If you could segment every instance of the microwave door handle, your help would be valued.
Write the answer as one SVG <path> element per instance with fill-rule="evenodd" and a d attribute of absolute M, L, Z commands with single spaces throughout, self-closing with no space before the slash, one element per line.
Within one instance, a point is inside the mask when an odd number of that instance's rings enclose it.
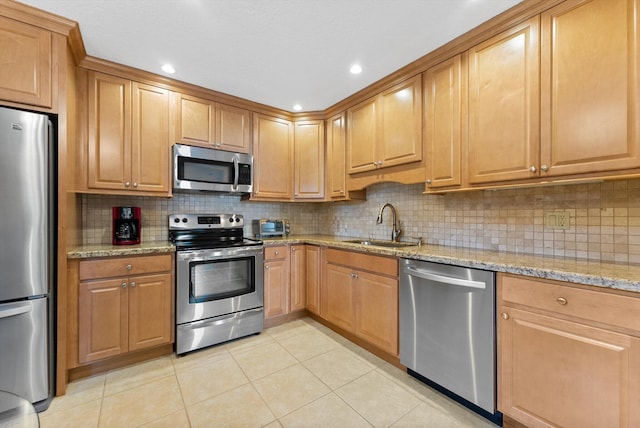
<path fill-rule="evenodd" d="M 234 171 L 234 182 L 232 188 L 233 192 L 238 190 L 239 172 L 239 167 L 238 160 L 236 156 L 235 155 L 233 159 Z"/>

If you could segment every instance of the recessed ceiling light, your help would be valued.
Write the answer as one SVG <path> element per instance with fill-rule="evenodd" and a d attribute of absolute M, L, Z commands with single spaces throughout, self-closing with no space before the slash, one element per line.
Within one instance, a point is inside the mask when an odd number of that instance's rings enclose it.
<path fill-rule="evenodd" d="M 293 110 L 296 111 L 300 111 L 302 110 L 302 106 L 300 104 L 296 104 L 293 106 Z"/>
<path fill-rule="evenodd" d="M 163 71 L 169 74 L 174 74 L 176 70 L 175 69 L 171 64 L 165 64 L 161 67 Z"/>
<path fill-rule="evenodd" d="M 353 74 L 359 74 L 362 72 L 362 68 L 360 65 L 356 64 L 355 64 L 351 66 L 350 71 Z"/>

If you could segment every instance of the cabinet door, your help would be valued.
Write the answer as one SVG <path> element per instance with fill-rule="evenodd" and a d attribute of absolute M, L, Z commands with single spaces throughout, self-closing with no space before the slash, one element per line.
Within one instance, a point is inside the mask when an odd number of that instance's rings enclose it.
<path fill-rule="evenodd" d="M 321 311 L 323 318 L 344 329 L 350 332 L 355 331 L 355 324 L 354 301 L 352 282 L 352 270 L 347 268 L 330 264 L 326 264 L 325 275 L 322 280 L 321 297 Z"/>
<path fill-rule="evenodd" d="M 168 343 L 172 343 L 172 331 L 174 326 L 173 313 L 173 286 L 171 273 L 131 277 L 129 283 L 129 350 L 131 351 Z"/>
<path fill-rule="evenodd" d="M 463 120 L 466 116 L 464 109 L 463 96 L 467 90 L 463 84 L 465 73 L 462 62 L 462 56 L 459 55 L 427 70 L 425 74 L 425 105 L 426 117 L 425 130 L 427 169 L 427 189 L 461 185 L 461 150 L 463 131 Z"/>
<path fill-rule="evenodd" d="M 498 378 L 500 382 L 499 409 L 505 414 L 531 427 L 565 426 L 570 427 L 601 427 L 605 426 L 630 427 L 640 425 L 639 414 L 636 404 L 640 399 L 637 383 L 640 372 L 640 339 L 559 319 L 510 308 L 501 307 L 502 317 L 498 323 L 500 341 Z"/>
<path fill-rule="evenodd" d="M 355 330 L 357 335 L 384 351 L 398 356 L 398 280 L 363 272 L 356 272 L 357 277 L 353 281 L 356 298 Z"/>
<path fill-rule="evenodd" d="M 418 75 L 380 94 L 379 99 L 379 121 L 380 125 L 378 142 L 380 146 L 378 156 L 379 167 L 388 167 L 422 160 L 422 76 Z"/>
<path fill-rule="evenodd" d="M 132 92 L 133 96 L 132 121 L 132 148 L 131 152 L 132 166 L 132 176 L 131 189 L 150 192 L 159 192 L 169 194 L 170 150 L 168 123 L 168 94 L 167 90 L 144 84 L 133 82 Z"/>
<path fill-rule="evenodd" d="M 598 0 L 584 1 L 570 0 L 542 14 L 542 130 L 541 163 L 548 167 L 547 175 L 558 175 L 604 171 L 640 167 L 640 137 L 637 130 L 640 125 L 640 89 L 638 85 L 640 73 L 640 37 L 638 33 L 640 0 Z"/>
<path fill-rule="evenodd" d="M 131 82 L 127 79 L 90 71 L 88 79 L 89 83 L 88 94 L 89 107 L 88 146 L 88 187 L 97 189 L 130 190 L 131 176 Z"/>
<path fill-rule="evenodd" d="M 306 245 L 306 281 L 305 285 L 306 289 L 306 309 L 311 312 L 320 315 L 320 283 L 321 279 L 320 272 L 321 265 L 320 246 Z"/>
<path fill-rule="evenodd" d="M 342 199 L 346 197 L 346 143 L 345 114 L 342 113 L 327 120 L 326 151 L 327 158 L 326 165 L 327 182 L 326 189 L 328 196 L 332 199 Z"/>
<path fill-rule="evenodd" d="M 176 127 L 174 138 L 181 143 L 211 148 L 213 144 L 215 112 L 215 103 L 212 101 L 184 94 L 174 92 L 172 95 L 172 107 L 175 111 L 172 114 Z"/>
<path fill-rule="evenodd" d="M 290 264 L 291 268 L 290 281 L 290 310 L 292 311 L 304 309 L 306 305 L 306 268 L 307 266 L 306 245 L 291 245 L 291 255 Z"/>
<path fill-rule="evenodd" d="M 376 169 L 378 160 L 377 143 L 377 107 L 376 98 L 374 97 L 359 104 L 347 110 L 347 137 L 348 157 L 349 173 L 357 173 Z"/>
<path fill-rule="evenodd" d="M 128 349 L 128 295 L 127 291 L 128 283 L 127 279 L 111 279 L 109 280 L 81 282 L 79 286 L 78 304 L 79 308 L 78 320 L 79 350 L 79 363 L 86 363 L 125 353 Z"/>
<path fill-rule="evenodd" d="M 247 153 L 251 153 L 250 114 L 248 110 L 222 104 L 216 104 L 216 111 L 215 132 L 214 141 L 219 149 L 236 152 Z"/>
<path fill-rule="evenodd" d="M 536 177 L 539 163 L 540 128 L 539 95 L 539 44 L 538 37 L 539 18 L 535 17 L 511 29 L 480 44 L 469 51 L 468 165 L 469 183 L 479 183 Z"/>
<path fill-rule="evenodd" d="M 324 197 L 324 159 L 325 155 L 324 144 L 324 121 L 295 122 L 294 151 L 294 197 L 297 199 L 320 199 Z"/>
<path fill-rule="evenodd" d="M 282 315 L 289 313 L 289 274 L 288 259 L 286 260 L 275 260 L 264 263 L 264 308 L 265 318 Z"/>
<path fill-rule="evenodd" d="M 290 121 L 255 113 L 253 117 L 254 125 L 253 144 L 254 154 L 254 197 L 261 198 L 287 200 L 292 199 L 292 178 L 293 166 L 292 162 L 293 144 L 293 125 Z"/>
<path fill-rule="evenodd" d="M 0 69 L 0 99 L 20 103 L 45 107 L 52 107 L 52 89 L 51 85 L 52 73 L 51 57 L 52 53 L 52 37 L 50 32 L 33 26 L 0 16 L 0 52 L 2 52 L 2 65 Z"/>

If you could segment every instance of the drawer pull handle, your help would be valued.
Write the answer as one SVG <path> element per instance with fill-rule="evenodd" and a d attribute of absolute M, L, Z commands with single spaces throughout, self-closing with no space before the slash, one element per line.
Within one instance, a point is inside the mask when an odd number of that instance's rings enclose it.
<path fill-rule="evenodd" d="M 562 305 L 567 305 L 568 302 L 566 298 L 560 297 L 559 297 L 556 299 L 559 304 Z"/>
<path fill-rule="evenodd" d="M 122 288 L 126 288 L 127 287 L 127 283 L 126 282 L 122 282 L 121 286 Z"/>
<path fill-rule="evenodd" d="M 130 285 L 130 287 L 135 287 L 136 286 L 136 282 L 131 282 Z"/>
<path fill-rule="evenodd" d="M 275 255 L 278 256 L 279 255 L 279 251 L 275 251 Z"/>
<path fill-rule="evenodd" d="M 509 318 L 509 314 L 507 313 L 502 313 L 501 316 L 504 320 L 508 320 Z"/>
<path fill-rule="evenodd" d="M 132 265 L 130 264 L 129 263 L 126 267 L 127 270 L 131 270 L 132 269 Z"/>

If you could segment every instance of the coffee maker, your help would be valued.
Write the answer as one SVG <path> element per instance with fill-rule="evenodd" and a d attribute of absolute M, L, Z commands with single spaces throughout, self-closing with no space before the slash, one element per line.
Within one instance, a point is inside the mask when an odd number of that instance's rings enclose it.
<path fill-rule="evenodd" d="M 140 244 L 141 232 L 141 209 L 138 207 L 125 206 L 123 207 L 112 207 L 112 245 L 125 245 Z"/>

